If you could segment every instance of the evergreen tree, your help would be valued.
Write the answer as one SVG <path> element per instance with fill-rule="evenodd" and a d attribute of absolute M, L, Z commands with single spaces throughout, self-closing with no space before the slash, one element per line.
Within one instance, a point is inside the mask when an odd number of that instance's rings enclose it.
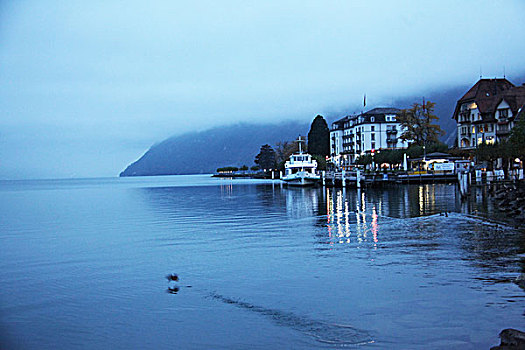
<path fill-rule="evenodd" d="M 329 140 L 330 134 L 328 126 L 325 120 L 321 115 L 317 115 L 313 121 L 310 130 L 308 134 L 308 151 L 310 154 L 317 155 L 324 157 L 328 156 L 330 153 L 329 146 L 330 148 L 330 142 Z"/>
<path fill-rule="evenodd" d="M 255 158 L 254 162 L 259 165 L 261 169 L 266 170 L 271 169 L 275 169 L 276 165 L 276 154 L 272 147 L 270 145 L 266 144 L 262 146 L 261 146 L 259 154 Z"/>
<path fill-rule="evenodd" d="M 433 114 L 435 103 L 428 101 L 423 104 L 414 103 L 410 109 L 403 110 L 397 119 L 405 130 L 400 138 L 404 140 L 410 141 L 417 145 L 422 146 L 439 142 L 439 136 L 444 134 L 439 125 L 433 123 L 438 120 L 438 117 Z"/>

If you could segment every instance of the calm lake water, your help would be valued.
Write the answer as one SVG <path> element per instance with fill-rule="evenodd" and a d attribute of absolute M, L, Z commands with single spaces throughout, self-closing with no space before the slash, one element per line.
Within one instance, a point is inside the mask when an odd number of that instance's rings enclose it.
<path fill-rule="evenodd" d="M 0 181 L 0 340 L 4 349 L 310 349 L 318 348 L 423 349 L 483 349 L 499 343 L 497 335 L 504 328 L 525 328 L 525 292 L 510 281 L 521 272 L 525 249 L 524 230 L 500 222 L 487 201 L 478 194 L 462 205 L 454 185 L 399 186 L 386 189 L 306 189 L 284 188 L 277 182 L 266 181 L 215 179 L 208 176 L 173 176 L 169 177 L 71 180 Z M 177 273 L 181 280 L 168 282 L 166 274 Z"/>

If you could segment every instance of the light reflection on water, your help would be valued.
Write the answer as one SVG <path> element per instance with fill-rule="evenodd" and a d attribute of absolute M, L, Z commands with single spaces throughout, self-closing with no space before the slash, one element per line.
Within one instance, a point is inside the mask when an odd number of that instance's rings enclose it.
<path fill-rule="evenodd" d="M 524 293 L 510 281 L 522 270 L 519 253 L 525 252 L 523 232 L 505 224 L 479 220 L 479 215 L 495 218 L 490 202 L 477 194 L 462 204 L 453 185 L 398 186 L 379 189 L 286 188 L 275 182 L 228 181 L 204 178 L 174 177 L 154 180 L 50 182 L 4 184 L 0 188 L 0 237 L 3 248 L 0 275 L 4 288 L 0 292 L 0 331 L 22 348 L 262 348 L 311 348 L 356 345 L 381 348 L 486 348 L 497 343 L 497 335 L 501 328 L 523 324 Z M 165 274 L 178 273 L 182 281 L 166 285 Z M 176 294 L 165 293 L 167 288 L 180 288 Z M 31 276 L 39 276 L 36 286 Z"/>

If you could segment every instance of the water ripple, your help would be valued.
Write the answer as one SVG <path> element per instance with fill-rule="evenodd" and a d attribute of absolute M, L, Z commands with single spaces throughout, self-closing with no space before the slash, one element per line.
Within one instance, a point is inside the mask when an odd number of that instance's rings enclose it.
<path fill-rule="evenodd" d="M 208 295 L 214 299 L 233 306 L 259 314 L 266 316 L 276 323 L 281 326 L 288 327 L 303 333 L 322 343 L 334 345 L 363 345 L 375 342 L 367 331 L 361 330 L 350 325 L 339 324 L 316 320 L 279 310 L 266 308 L 239 300 L 232 299 L 216 293 Z"/>

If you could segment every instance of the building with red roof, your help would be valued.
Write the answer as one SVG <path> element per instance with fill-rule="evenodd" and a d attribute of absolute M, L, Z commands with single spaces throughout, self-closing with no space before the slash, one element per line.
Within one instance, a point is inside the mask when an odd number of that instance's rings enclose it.
<path fill-rule="evenodd" d="M 457 148 L 468 149 L 476 148 L 479 144 L 484 143 L 491 144 L 506 139 L 509 135 L 518 115 L 525 106 L 525 84 L 520 86 L 516 86 L 506 79 L 480 79 L 473 87 L 469 89 L 465 95 L 458 100 L 453 117 L 457 123 Z"/>

